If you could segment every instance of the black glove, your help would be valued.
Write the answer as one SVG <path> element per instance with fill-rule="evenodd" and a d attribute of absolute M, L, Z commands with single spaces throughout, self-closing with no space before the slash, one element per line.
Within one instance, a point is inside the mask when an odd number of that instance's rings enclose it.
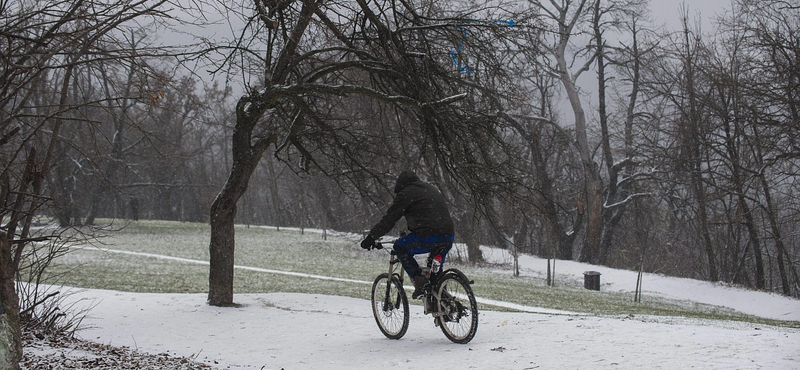
<path fill-rule="evenodd" d="M 371 250 L 375 245 L 375 240 L 373 236 L 371 235 L 367 235 L 367 236 L 361 243 L 361 247 L 366 250 Z"/>

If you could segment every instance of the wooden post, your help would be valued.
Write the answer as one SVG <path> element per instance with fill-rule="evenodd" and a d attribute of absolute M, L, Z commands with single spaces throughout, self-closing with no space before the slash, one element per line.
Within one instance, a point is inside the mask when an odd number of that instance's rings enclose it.
<path fill-rule="evenodd" d="M 557 259 L 553 258 L 552 259 L 548 258 L 547 261 L 547 286 L 554 286 L 555 276 L 555 266 L 556 260 Z M 552 261 L 552 267 L 551 264 L 551 259 Z"/>
<path fill-rule="evenodd" d="M 643 275 L 643 270 L 642 272 L 643 267 L 641 264 L 637 276 L 636 288 L 635 293 L 634 302 L 639 303 L 641 302 L 642 279 Z"/>
<path fill-rule="evenodd" d="M 547 275 L 546 282 L 547 286 L 551 286 L 551 273 L 550 262 L 550 258 L 548 258 L 547 261 Z"/>

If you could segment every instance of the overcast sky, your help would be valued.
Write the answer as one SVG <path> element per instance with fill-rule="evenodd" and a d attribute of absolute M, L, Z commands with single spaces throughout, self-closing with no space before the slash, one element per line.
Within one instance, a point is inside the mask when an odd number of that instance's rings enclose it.
<path fill-rule="evenodd" d="M 723 13 L 726 10 L 731 8 L 731 0 L 697 0 L 693 1 L 679 0 L 650 0 L 650 4 L 651 14 L 658 24 L 665 24 L 669 28 L 676 28 L 680 26 L 680 19 L 682 12 L 682 8 L 687 9 L 691 20 L 694 21 L 699 19 L 703 28 L 703 32 L 709 32 L 713 24 L 712 20 Z"/>

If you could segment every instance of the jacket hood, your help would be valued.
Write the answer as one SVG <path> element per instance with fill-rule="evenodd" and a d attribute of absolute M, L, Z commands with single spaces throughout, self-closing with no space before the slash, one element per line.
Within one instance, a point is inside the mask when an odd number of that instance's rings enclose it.
<path fill-rule="evenodd" d="M 398 178 L 394 188 L 394 193 L 398 193 L 411 184 L 420 180 L 416 174 L 412 171 L 408 170 L 401 173 Z"/>

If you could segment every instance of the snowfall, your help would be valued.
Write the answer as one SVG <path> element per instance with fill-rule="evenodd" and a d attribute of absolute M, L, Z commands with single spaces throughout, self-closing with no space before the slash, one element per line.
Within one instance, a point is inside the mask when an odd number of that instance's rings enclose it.
<path fill-rule="evenodd" d="M 78 337 L 99 343 L 127 347 L 149 353 L 188 357 L 216 369 L 329 369 L 516 369 L 800 369 L 800 329 L 736 322 L 648 316 L 599 316 L 529 307 L 482 299 L 477 291 L 478 301 L 502 307 L 514 308 L 517 312 L 481 310 L 476 337 L 468 344 L 454 344 L 447 339 L 418 305 L 412 305 L 410 325 L 406 335 L 398 341 L 385 338 L 375 323 L 368 298 L 360 299 L 339 296 L 286 293 L 238 294 L 234 298 L 239 307 L 223 308 L 206 305 L 206 294 L 147 294 L 97 290 L 78 290 L 71 298 L 93 307 L 83 323 L 86 328 L 78 333 Z M 644 299 L 659 297 L 728 307 L 746 314 L 778 320 L 800 321 L 800 300 L 707 282 L 645 274 L 643 278 Z M 557 267 L 558 278 L 579 283 L 586 270 L 601 272 L 601 291 L 633 292 L 637 273 L 559 260 Z M 542 277 L 547 261 L 525 255 L 520 261 L 522 275 Z M 489 257 L 501 261 L 509 258 L 498 250 L 490 250 Z M 352 282 L 366 285 L 365 292 L 371 282 Z M 283 273 L 264 269 L 263 273 Z"/>

